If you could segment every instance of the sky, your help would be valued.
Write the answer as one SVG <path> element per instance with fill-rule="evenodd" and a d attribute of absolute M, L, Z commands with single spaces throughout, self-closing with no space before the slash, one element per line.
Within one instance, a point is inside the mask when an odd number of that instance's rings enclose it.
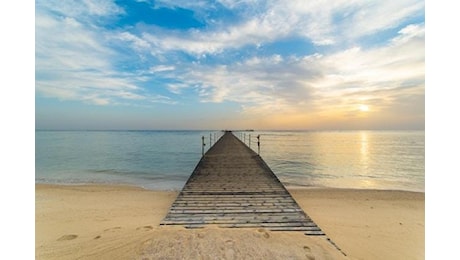
<path fill-rule="evenodd" d="M 383 1 L 353 0 L 228 1 L 136 0 L 122 1 L 100 0 L 35 0 L 35 129 L 121 129 L 243 129 L 278 130 L 387 130 L 425 130 L 425 2 L 417 0 Z"/>

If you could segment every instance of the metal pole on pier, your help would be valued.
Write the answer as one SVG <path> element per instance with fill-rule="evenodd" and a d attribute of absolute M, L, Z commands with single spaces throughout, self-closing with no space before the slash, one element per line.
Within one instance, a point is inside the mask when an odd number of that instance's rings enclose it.
<path fill-rule="evenodd" d="M 206 145 L 204 140 L 205 138 L 206 137 L 202 136 L 202 157 L 204 154 L 204 148 Z"/>
<path fill-rule="evenodd" d="M 251 148 L 251 134 L 249 134 L 249 148 Z"/>
<path fill-rule="evenodd" d="M 258 155 L 260 155 L 260 135 L 257 136 L 258 142 L 257 141 L 258 146 Z"/>

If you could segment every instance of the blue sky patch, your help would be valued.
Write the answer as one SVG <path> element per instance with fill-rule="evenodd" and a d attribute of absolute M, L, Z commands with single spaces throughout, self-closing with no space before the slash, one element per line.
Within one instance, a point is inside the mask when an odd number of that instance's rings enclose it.
<path fill-rule="evenodd" d="M 128 1 L 119 1 L 119 5 L 125 10 L 125 14 L 121 16 L 118 25 L 121 26 L 134 25 L 138 23 L 143 23 L 157 26 L 168 29 L 182 29 L 199 28 L 205 26 L 205 24 L 194 17 L 194 11 L 178 7 L 173 9 L 162 7 L 156 8 L 151 4 L 146 2 Z"/>

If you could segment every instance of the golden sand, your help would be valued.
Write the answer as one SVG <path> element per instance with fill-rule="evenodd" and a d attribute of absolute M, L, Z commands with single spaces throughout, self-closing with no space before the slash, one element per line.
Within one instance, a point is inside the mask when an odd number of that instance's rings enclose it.
<path fill-rule="evenodd" d="M 190 230 L 179 227 L 167 227 L 159 226 L 160 221 L 164 218 L 178 193 L 162 191 L 152 191 L 134 187 L 110 185 L 61 186 L 37 184 L 35 194 L 35 251 L 36 259 L 424 259 L 425 245 L 425 200 L 424 193 L 393 191 L 325 189 L 294 189 L 288 190 L 303 209 L 327 235 L 318 237 L 306 236 L 301 232 L 273 232 L 262 229 L 225 229 L 214 227 Z"/>

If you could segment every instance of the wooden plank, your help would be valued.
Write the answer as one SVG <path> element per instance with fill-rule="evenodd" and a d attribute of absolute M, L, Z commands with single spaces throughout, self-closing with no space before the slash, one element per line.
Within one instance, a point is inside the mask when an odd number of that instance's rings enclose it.
<path fill-rule="evenodd" d="M 238 200 L 242 199 L 259 200 L 275 199 L 282 200 L 286 200 L 293 201 L 292 197 L 289 196 L 291 195 L 283 194 L 256 194 L 248 195 L 242 194 L 238 195 L 234 194 L 223 194 L 219 195 L 215 194 L 205 195 L 201 194 L 199 195 L 191 194 L 187 194 L 183 193 L 185 194 L 180 194 L 177 200 L 191 200 L 195 199 L 204 200 L 217 200 L 215 199 L 224 200 L 230 200 L 234 199 Z"/>
<path fill-rule="evenodd" d="M 217 208 L 215 209 L 207 209 L 203 210 L 199 209 L 180 209 L 178 210 L 174 209 L 170 209 L 171 213 L 192 214 L 196 213 L 207 214 L 229 213 L 251 213 L 255 214 L 260 213 L 270 213 L 301 212 L 302 210 L 297 208 L 287 209 L 269 209 L 271 208 L 263 209 L 223 209 Z"/>
<path fill-rule="evenodd" d="M 291 201 L 287 201 L 267 200 L 260 200 L 256 201 L 252 200 L 201 200 L 181 200 L 173 203 L 173 206 L 200 206 L 213 205 L 218 206 L 235 205 L 235 204 L 244 206 L 245 205 L 255 205 L 253 206 L 260 205 L 275 205 L 286 206 L 291 205 L 296 206 L 296 204 Z"/>
<path fill-rule="evenodd" d="M 242 228 L 244 225 L 254 227 L 274 227 L 287 226 L 291 227 L 296 226 L 309 227 L 313 227 L 317 228 L 316 224 L 311 222 L 304 222 L 303 220 L 293 221 L 285 221 L 283 222 L 279 221 L 275 222 L 271 222 L 263 220 L 253 220 L 255 219 L 241 220 L 238 219 L 234 220 L 225 220 L 221 219 L 211 220 L 203 220 L 198 219 L 194 220 L 165 220 L 163 225 L 174 225 L 197 224 L 228 224 L 237 225 Z"/>
<path fill-rule="evenodd" d="M 309 225 L 305 223 L 297 223 L 293 222 L 291 223 L 245 223 L 227 224 L 223 224 L 219 225 L 219 227 L 228 228 L 257 228 L 259 227 L 266 228 L 273 231 L 293 230 L 302 231 L 319 231 L 320 229 L 315 225 Z"/>
<path fill-rule="evenodd" d="M 257 219 L 259 218 L 288 219 L 293 219 L 298 218 L 303 219 L 307 221 L 311 221 L 311 219 L 307 217 L 303 214 L 297 213 L 280 213 L 260 214 L 256 215 L 252 213 L 243 214 L 241 213 L 234 214 L 230 213 L 222 213 L 211 215 L 213 214 L 175 214 L 171 213 L 164 219 L 192 219 L 196 218 L 205 219 L 231 219 L 240 218 L 244 219 L 249 218 Z"/>

